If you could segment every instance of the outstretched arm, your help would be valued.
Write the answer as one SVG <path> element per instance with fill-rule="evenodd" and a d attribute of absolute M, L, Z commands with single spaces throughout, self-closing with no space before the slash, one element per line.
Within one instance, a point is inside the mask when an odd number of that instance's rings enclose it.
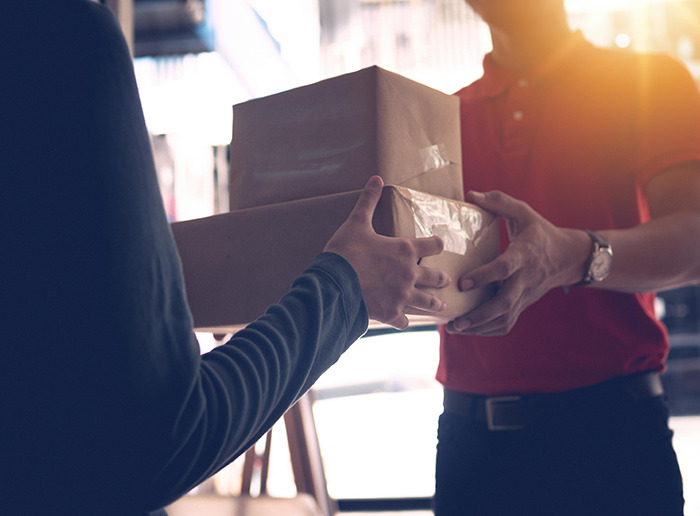
<path fill-rule="evenodd" d="M 330 240 L 325 250 L 295 282 L 290 292 L 259 319 L 237 334 L 226 344 L 205 355 L 200 366 L 191 363 L 190 386 L 172 423 L 171 442 L 162 452 L 168 462 L 158 474 L 153 494 L 160 503 L 173 499 L 217 471 L 255 442 L 316 380 L 367 328 L 368 316 L 403 328 L 407 323 L 403 311 L 406 306 L 429 308 L 443 306 L 434 297 L 417 289 L 415 285 L 440 286 L 448 282 L 446 274 L 417 266 L 418 258 L 441 252 L 442 244 L 440 238 L 418 239 L 402 239 L 379 236 L 373 230 L 371 220 L 383 186 L 380 178 L 374 177 L 369 181 L 347 221 Z"/>
<path fill-rule="evenodd" d="M 484 193 L 469 192 L 469 201 L 495 213 L 506 220 L 510 241 L 508 248 L 497 259 L 463 276 L 459 285 L 462 290 L 478 288 L 491 283 L 501 284 L 498 294 L 480 307 L 450 322 L 447 326 L 449 332 L 484 335 L 501 335 L 509 332 L 523 310 L 538 300 L 551 289 L 574 284 L 583 278 L 585 265 L 591 249 L 590 237 L 582 230 L 556 227 L 537 213 L 528 205 L 501 192 Z M 610 275 L 603 281 L 588 287 L 628 292 L 656 291 L 700 283 L 700 162 L 691 162 L 661 171 L 648 185 L 646 191 L 653 219 L 649 222 L 632 228 L 598 231 L 613 247 L 615 256 Z"/>

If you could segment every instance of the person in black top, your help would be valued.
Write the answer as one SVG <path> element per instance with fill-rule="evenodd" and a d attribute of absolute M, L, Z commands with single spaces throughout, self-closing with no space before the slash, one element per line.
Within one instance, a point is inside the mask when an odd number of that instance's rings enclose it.
<path fill-rule="evenodd" d="M 163 208 L 129 52 L 114 17 L 104 6 L 85 0 L 24 0 L 6 5 L 0 23 L 0 145 L 0 305 L 3 335 L 0 368 L 0 514 L 143 515 L 167 505 L 232 461 L 260 437 L 368 327 L 368 317 L 402 328 L 408 324 L 403 311 L 407 305 L 437 311 L 442 303 L 415 286 L 444 286 L 448 281 L 443 273 L 416 265 L 420 257 L 440 253 L 440 239 L 392 239 L 374 234 L 370 218 L 379 196 L 381 179 L 370 180 L 353 213 L 279 303 L 225 344 L 201 356 L 185 296 L 180 263 Z"/>

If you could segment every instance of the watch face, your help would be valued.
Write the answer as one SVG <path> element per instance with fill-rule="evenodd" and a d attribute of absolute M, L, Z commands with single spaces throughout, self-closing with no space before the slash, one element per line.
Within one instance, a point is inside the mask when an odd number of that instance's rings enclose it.
<path fill-rule="evenodd" d="M 612 255 L 609 249 L 599 249 L 596 253 L 590 265 L 590 274 L 593 281 L 601 281 L 608 276 L 612 263 Z"/>

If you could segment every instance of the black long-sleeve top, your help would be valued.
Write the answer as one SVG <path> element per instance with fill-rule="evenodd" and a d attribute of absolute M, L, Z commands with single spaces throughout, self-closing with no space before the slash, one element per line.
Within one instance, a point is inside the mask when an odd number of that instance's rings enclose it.
<path fill-rule="evenodd" d="M 139 515 L 166 505 L 233 460 L 260 437 L 367 328 L 367 313 L 355 271 L 339 255 L 321 253 L 280 302 L 223 346 L 201 356 L 185 297 L 179 258 L 164 214 L 130 56 L 118 26 L 108 9 L 86 0 L 24 0 L 5 4 L 0 21 L 0 312 L 0 514 Z"/>

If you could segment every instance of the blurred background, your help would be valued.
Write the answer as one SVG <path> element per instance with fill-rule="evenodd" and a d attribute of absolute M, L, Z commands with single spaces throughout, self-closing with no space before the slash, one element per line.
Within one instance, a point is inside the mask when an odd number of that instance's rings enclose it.
<path fill-rule="evenodd" d="M 106 0 L 119 14 L 133 50 L 138 83 L 153 146 L 166 209 L 171 221 L 201 217 L 228 210 L 228 145 L 231 139 L 232 105 L 376 64 L 449 94 L 480 76 L 483 55 L 491 49 L 487 27 L 459 0 Z M 427 510 L 433 488 L 437 419 L 441 409 L 441 391 L 434 379 L 438 350 L 436 329 L 429 327 L 406 332 L 371 332 L 357 344 L 317 383 L 314 412 L 329 491 L 342 512 Z M 680 59 L 700 82 L 700 0 L 566 0 L 571 25 L 597 45 L 632 51 L 662 52 Z M 700 516 L 700 288 L 688 288 L 660 294 L 656 308 L 672 334 L 672 350 L 664 380 L 671 404 L 676 445 L 686 485 L 687 515 Z M 268 491 L 273 495 L 288 496 L 295 492 L 283 432 L 274 430 Z M 234 463 L 202 490 L 234 494 L 240 487 L 240 463 Z M 203 351 L 217 344 L 211 335 L 199 334 Z"/>

